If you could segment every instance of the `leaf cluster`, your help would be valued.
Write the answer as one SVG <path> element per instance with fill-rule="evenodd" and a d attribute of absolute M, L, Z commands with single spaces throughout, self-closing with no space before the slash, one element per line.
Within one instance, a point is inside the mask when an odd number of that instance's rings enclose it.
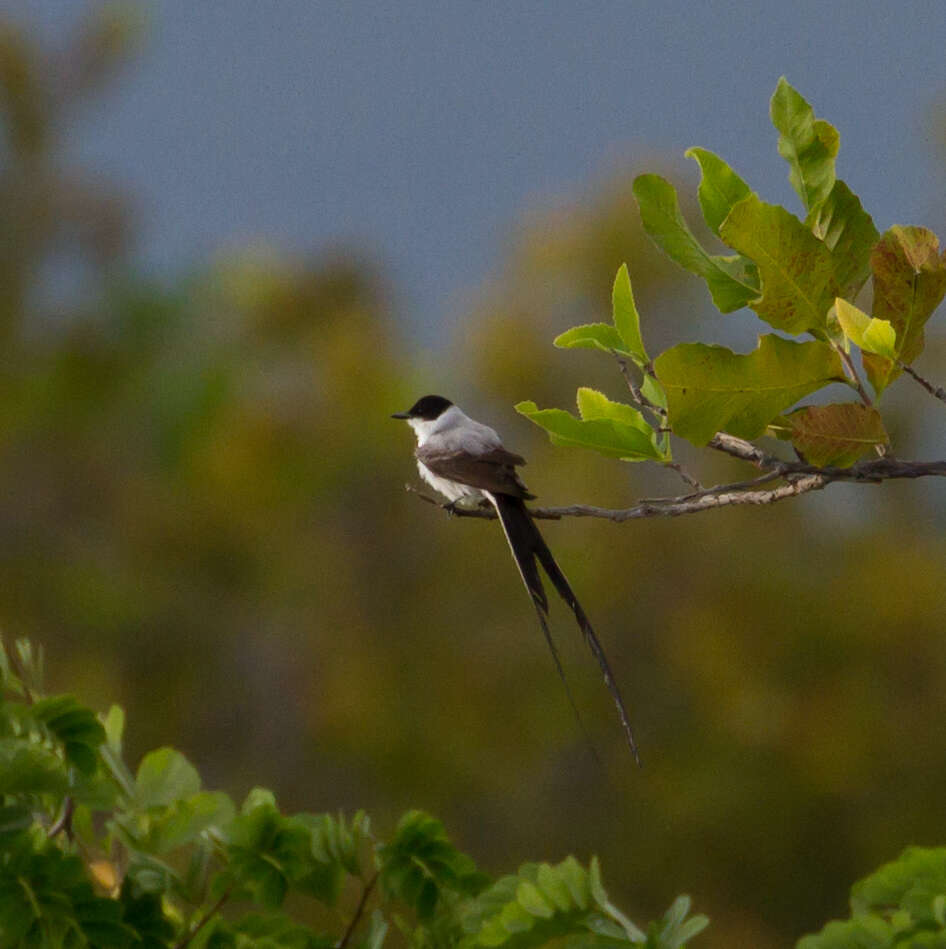
<path fill-rule="evenodd" d="M 619 269 L 613 288 L 613 322 L 576 326 L 554 339 L 561 348 L 594 348 L 616 355 L 624 368 L 633 404 L 616 403 L 587 388 L 578 390 L 579 417 L 524 401 L 516 409 L 549 432 L 553 443 L 587 448 L 628 461 L 671 462 L 670 433 L 704 446 L 720 431 L 749 441 L 766 434 L 790 441 L 800 458 L 816 466 L 849 467 L 866 455 L 886 453 L 890 440 L 876 400 L 923 351 L 925 325 L 946 293 L 946 263 L 936 236 L 926 228 L 893 226 L 881 236 L 857 197 L 835 173 L 840 136 L 783 77 L 770 100 L 770 116 L 778 135 L 777 150 L 789 164 L 789 179 L 803 206 L 804 218 L 762 200 L 722 158 L 698 146 L 686 152 L 700 166 L 701 178 L 697 196 L 707 230 L 731 252 L 719 255 L 708 250 L 685 221 L 674 185 L 655 173 L 638 176 L 633 186 L 645 231 L 666 256 L 704 281 L 715 306 L 724 314 L 748 307 L 771 328 L 751 353 L 738 354 L 723 346 L 682 342 L 651 360 L 645 349 L 626 264 Z M 799 401 L 838 382 L 854 391 L 857 401 L 799 406 Z M 854 304 L 869 280 L 872 288 L 871 313 Z M 860 352 L 860 366 L 874 393 L 870 396 L 851 349 Z"/>
<path fill-rule="evenodd" d="M 101 718 L 70 695 L 41 695 L 41 654 L 23 639 L 0 651 L 0 947 L 64 947 L 205 947 L 209 949 L 325 949 L 349 945 L 379 949 L 393 931 L 417 947 L 535 947 L 559 938 L 576 947 L 611 949 L 620 944 L 676 949 L 707 926 L 706 917 L 689 915 L 689 898 L 679 897 L 663 919 L 641 930 L 608 900 L 596 858 L 585 868 L 572 856 L 557 864 L 528 864 L 495 882 L 451 842 L 441 822 L 418 810 L 405 814 L 388 840 L 377 839 L 364 812 L 352 816 L 281 812 L 271 791 L 256 787 L 238 807 L 226 793 L 204 790 L 198 771 L 179 751 L 164 747 L 146 754 L 133 772 L 122 756 L 123 712 L 116 706 Z"/>
<path fill-rule="evenodd" d="M 851 916 L 848 920 L 830 922 L 818 933 L 804 937 L 798 943 L 797 949 L 844 949 L 851 946 L 866 947 L 870 949 L 930 949 L 946 945 L 946 848 L 909 847 L 897 859 L 885 865 L 852 887 L 850 900 Z"/>

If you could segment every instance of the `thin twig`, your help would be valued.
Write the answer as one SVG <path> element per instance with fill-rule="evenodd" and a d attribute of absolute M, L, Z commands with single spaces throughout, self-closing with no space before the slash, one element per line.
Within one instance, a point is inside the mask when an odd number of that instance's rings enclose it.
<path fill-rule="evenodd" d="M 756 478 L 738 482 L 729 483 L 723 487 L 726 493 L 741 490 L 750 490 L 769 482 L 785 477 L 784 473 L 780 470 L 773 470 Z M 639 503 L 657 504 L 664 503 L 676 503 L 698 499 L 705 496 L 718 495 L 721 490 L 720 485 L 712 488 L 703 488 L 691 494 L 678 497 L 656 497 L 639 499 Z"/>
<path fill-rule="evenodd" d="M 841 358 L 846 373 L 852 385 L 856 390 L 865 406 L 872 407 L 873 403 L 866 390 L 861 380 L 851 357 L 849 353 L 844 350 L 844 348 L 836 343 L 832 343 L 832 346 Z"/>
<path fill-rule="evenodd" d="M 356 907 L 354 914 L 345 931 L 339 940 L 336 944 L 336 949 L 345 949 L 356 927 L 362 916 L 369 897 L 379 877 L 379 873 L 377 871 L 364 886 L 359 902 Z"/>
<path fill-rule="evenodd" d="M 910 366 L 898 360 L 897 365 L 923 387 L 929 393 L 934 397 L 946 403 L 946 389 L 936 386 L 921 376 Z"/>
<path fill-rule="evenodd" d="M 644 395 L 641 386 L 636 385 L 627 360 L 612 349 L 612 354 L 618 363 L 620 370 L 635 403 L 643 409 L 647 409 L 660 425 L 666 417 L 668 412 L 665 408 L 654 403 Z M 652 372 L 648 373 L 645 368 L 642 373 L 651 375 L 655 379 Z"/>
<path fill-rule="evenodd" d="M 228 887 L 217 901 L 213 904 L 199 921 L 194 928 L 175 945 L 174 949 L 185 949 L 193 939 L 200 931 L 221 909 L 226 902 L 230 897 L 232 891 L 232 887 Z"/>
<path fill-rule="evenodd" d="M 49 828 L 47 832 L 47 838 L 52 839 L 61 832 L 65 832 L 67 837 L 70 841 L 73 839 L 72 826 L 72 820 L 76 806 L 74 799 L 70 796 L 66 796 L 64 800 L 63 810 L 60 816 Z"/>
<path fill-rule="evenodd" d="M 679 475 L 682 480 L 697 491 L 703 491 L 704 487 L 701 483 L 688 473 L 679 463 L 669 461 L 664 463 L 664 466 L 673 470 Z"/>

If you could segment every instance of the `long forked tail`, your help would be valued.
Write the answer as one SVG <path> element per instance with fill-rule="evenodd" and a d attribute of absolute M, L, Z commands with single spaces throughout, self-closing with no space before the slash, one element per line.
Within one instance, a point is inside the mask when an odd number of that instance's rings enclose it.
<path fill-rule="evenodd" d="M 540 577 L 537 561 L 541 564 L 557 591 L 573 612 L 587 644 L 598 663 L 606 685 L 614 700 L 629 747 L 636 761 L 640 765 L 640 758 L 623 700 L 604 651 L 586 615 L 565 576 L 556 562 L 521 498 L 500 494 L 490 494 L 521 576 L 534 604 L 539 621 L 579 724 L 580 718 L 566 681 L 560 659 L 548 627 L 548 602 Z"/>

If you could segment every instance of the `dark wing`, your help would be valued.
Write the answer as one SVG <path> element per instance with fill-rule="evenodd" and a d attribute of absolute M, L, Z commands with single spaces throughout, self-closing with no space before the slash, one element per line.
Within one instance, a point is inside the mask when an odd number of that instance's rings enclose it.
<path fill-rule="evenodd" d="M 501 447 L 497 447 L 478 454 L 419 446 L 415 452 L 416 458 L 434 474 L 452 481 L 472 486 L 491 493 L 504 494 L 529 500 L 535 496 L 530 494 L 515 470 L 516 466 L 525 464 L 525 460 L 520 456 Z"/>

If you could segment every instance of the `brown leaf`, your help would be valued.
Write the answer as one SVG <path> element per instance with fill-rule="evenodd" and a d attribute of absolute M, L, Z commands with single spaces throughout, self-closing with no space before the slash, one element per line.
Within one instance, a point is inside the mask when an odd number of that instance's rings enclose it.
<path fill-rule="evenodd" d="M 813 465 L 822 466 L 848 467 L 879 445 L 887 444 L 888 438 L 881 416 L 876 409 L 856 403 L 841 403 L 822 406 L 809 406 L 790 413 L 773 425 L 780 437 L 788 438 L 802 457 Z"/>

